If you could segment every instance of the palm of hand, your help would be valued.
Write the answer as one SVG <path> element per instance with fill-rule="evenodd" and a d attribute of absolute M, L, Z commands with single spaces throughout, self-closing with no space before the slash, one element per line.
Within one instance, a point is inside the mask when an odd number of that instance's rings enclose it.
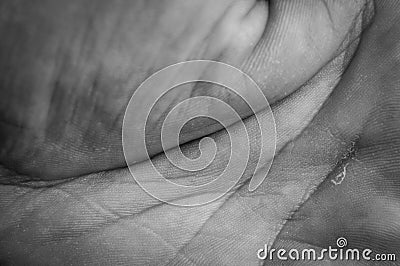
<path fill-rule="evenodd" d="M 35 54 L 23 55 L 28 64 L 18 71 L 21 80 L 30 82 L 32 88 L 27 97 L 21 97 L 26 84 L 13 83 L 16 92 L 5 106 L 2 147 L 6 147 L 1 156 L 2 163 L 13 170 L 45 179 L 53 179 L 82 175 L 67 182 L 39 188 L 1 185 L 1 255 L 5 260 L 26 261 L 25 255 L 38 262 L 45 260 L 48 253 L 53 252 L 52 263 L 63 262 L 118 263 L 156 264 L 166 260 L 172 264 L 257 263 L 256 251 L 266 243 L 287 247 L 312 245 L 318 247 L 333 244 L 337 236 L 349 236 L 349 242 L 359 246 L 371 245 L 377 251 L 398 249 L 398 232 L 386 230 L 397 227 L 394 219 L 398 189 L 395 176 L 398 153 L 388 153 L 398 144 L 398 116 L 395 65 L 391 64 L 398 56 L 389 36 L 378 42 L 376 37 L 383 28 L 398 36 L 394 21 L 395 13 L 383 5 L 376 7 L 381 14 L 364 36 L 357 54 L 342 77 L 346 57 L 342 55 L 328 65 L 340 45 L 316 41 L 317 48 L 302 65 L 304 69 L 294 70 L 298 65 L 291 63 L 294 55 L 301 59 L 302 51 L 296 51 L 283 57 L 284 51 L 277 50 L 282 62 L 278 64 L 270 58 L 260 61 L 260 51 L 281 47 L 292 47 L 293 35 L 280 34 L 282 41 L 278 44 L 268 39 L 280 27 L 279 16 L 286 17 L 284 8 L 278 4 L 269 12 L 276 21 L 266 30 L 246 31 L 248 22 L 264 24 L 266 17 L 263 6 L 222 4 L 216 9 L 212 3 L 187 4 L 177 1 L 154 5 L 149 0 L 120 6 L 114 13 L 107 10 L 107 4 L 96 4 L 108 18 L 82 13 L 82 18 L 89 17 L 94 36 L 84 40 L 75 36 L 76 30 L 50 35 L 62 45 L 55 45 L 46 37 L 43 51 L 50 51 L 66 57 L 49 63 L 51 70 L 38 67 L 34 74 L 27 75 L 52 55 L 43 55 L 40 62 L 30 62 L 36 59 Z M 120 146 L 120 125 L 124 108 L 135 87 L 151 72 L 176 61 L 202 58 L 223 60 L 245 69 L 258 83 L 271 86 L 262 88 L 272 102 L 277 119 L 279 152 L 267 180 L 256 192 L 251 193 L 241 186 L 225 197 L 208 205 L 194 208 L 183 208 L 162 204 L 145 193 L 133 182 L 126 169 L 109 170 L 122 166 L 124 162 Z M 192 17 L 201 6 L 208 15 L 213 9 L 215 21 L 204 15 L 202 28 L 176 28 Z M 257 44 L 249 45 L 224 27 L 241 17 L 242 13 L 249 15 L 238 24 Z M 186 142 L 213 132 L 216 128 L 198 132 L 196 126 L 187 132 Z M 211 34 L 213 27 L 222 14 L 226 14 L 228 23 L 219 22 L 222 34 Z M 347 174 L 341 186 L 335 186 L 329 181 L 345 169 Z M 291 96 L 276 102 L 311 78 L 324 65 L 322 72 Z M 4 169 L 4 182 L 12 183 L 22 177 Z M 343 78 L 325 105 L 321 107 L 331 90 L 323 91 L 322 87 L 334 88 L 339 77 Z M 220 47 L 203 48 L 205 36 Z M 383 238 L 392 238 L 395 245 L 389 247 L 380 245 Z M 178 21 L 171 19 L 178 6 L 183 8 Z M 365 218 L 353 224 L 351 217 L 362 213 Z M 166 99 L 165 106 L 177 100 L 175 94 Z M 153 159 L 163 166 L 165 157 L 160 155 Z M 278 75 L 264 73 L 274 65 Z M 44 99 L 47 105 L 34 105 L 35 99 Z M 344 20 L 337 27 L 345 29 L 351 25 Z M 100 22 L 102 33 L 96 33 L 97 18 Z M 67 11 L 76 14 L 76 6 L 72 5 Z M 178 171 L 173 175 L 191 178 Z M 91 44 L 74 43 L 67 40 L 83 41 Z M 251 127 L 252 118 L 244 122 Z M 79 19 L 71 28 L 81 25 Z M 210 175 L 220 171 L 216 166 Z M 384 217 L 377 226 L 377 217 Z M 32 135 L 39 141 L 31 143 Z M 29 117 L 34 108 L 35 118 Z M 48 49 L 48 45 L 62 50 Z M 383 104 L 388 108 L 376 109 Z M 169 111 L 161 108 L 160 114 Z M 105 21 L 116 21 L 109 25 Z M 40 42 L 34 48 L 44 45 Z"/>

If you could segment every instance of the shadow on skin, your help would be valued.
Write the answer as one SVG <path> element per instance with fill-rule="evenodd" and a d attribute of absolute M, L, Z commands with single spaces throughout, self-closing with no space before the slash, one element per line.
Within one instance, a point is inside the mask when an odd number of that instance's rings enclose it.
<path fill-rule="evenodd" d="M 277 247 L 322 247 L 334 245 L 337 237 L 345 236 L 353 247 L 367 247 L 377 252 L 399 252 L 398 214 L 399 119 L 398 60 L 398 16 L 400 5 L 389 1 L 376 2 L 376 16 L 359 40 L 361 30 L 371 22 L 371 6 L 359 1 L 317 1 L 311 5 L 309 1 L 271 1 L 266 13 L 255 11 L 253 5 L 244 5 L 263 21 L 268 20 L 267 27 L 254 34 L 262 37 L 253 47 L 243 47 L 243 42 L 234 43 L 232 50 L 225 48 L 216 53 L 219 57 L 244 69 L 260 84 L 270 98 L 277 125 L 278 151 L 269 175 L 260 188 L 251 194 L 245 185 L 253 173 L 256 155 L 252 154 L 248 168 L 236 188 L 221 199 L 207 205 L 193 208 L 184 208 L 163 204 L 145 193 L 133 180 L 126 168 L 96 172 L 121 166 L 123 159 L 119 150 L 120 108 L 132 92 L 121 84 L 121 90 L 106 90 L 109 77 L 129 70 L 101 72 L 105 80 L 92 87 L 84 85 L 89 74 L 76 75 L 82 79 L 81 86 L 67 86 L 74 74 L 61 78 L 65 82 L 54 98 L 53 87 L 42 87 L 34 82 L 18 84 L 19 78 L 38 80 L 38 72 L 32 72 L 35 56 L 22 43 L 22 55 L 28 56 L 26 67 L 14 73 L 15 82 L 9 77 L 3 79 L 1 94 L 10 96 L 3 110 L 2 147 L 6 147 L 1 158 L 4 165 L 12 170 L 3 170 L 0 198 L 0 260 L 6 264 L 20 264 L 28 262 L 39 264 L 117 264 L 159 265 L 260 264 L 255 253 L 267 243 Z M 209 168 L 193 175 L 171 168 L 164 155 L 155 153 L 153 161 L 172 178 L 190 181 L 199 178 L 211 178 L 220 172 L 226 156 L 221 153 Z M 315 21 L 340 21 L 338 35 L 313 39 L 316 49 L 289 40 L 298 34 L 311 33 L 305 36 L 318 36 L 318 28 L 324 25 Z M 167 59 L 150 66 L 139 66 L 147 73 L 177 59 L 214 56 L 214 54 L 172 56 L 174 50 L 163 49 Z M 223 5 L 207 9 L 207 2 L 200 7 L 188 3 L 183 5 L 188 10 L 205 10 L 219 17 L 228 9 Z M 344 163 L 348 163 L 346 178 L 338 187 L 331 182 Z M 54 14 L 80 14 L 86 22 L 87 13 L 71 4 L 69 8 Z M 210 134 L 223 149 L 227 144 L 224 130 Z M 32 17 L 45 19 L 53 30 L 60 26 L 40 12 L 40 4 Z M 81 176 L 59 181 L 32 181 L 29 176 L 37 176 L 41 170 L 44 174 L 42 179 L 60 179 L 67 176 Z M 19 1 L 0 3 L 3 10 L 9 8 L 17 14 Z M 50 99 L 46 111 L 34 109 L 40 98 Z M 155 9 L 154 2 L 138 2 L 141 11 Z M 255 128 L 254 116 L 244 119 L 246 128 Z M 197 149 L 195 141 L 181 146 L 183 150 Z M 28 118 L 30 113 L 43 114 L 36 123 Z M 27 83 L 35 85 L 29 94 L 22 94 Z M 2 59 L 3 68 L 10 63 L 17 70 L 18 63 Z M 77 102 L 76 111 L 59 108 Z M 96 130 L 94 126 L 105 117 L 112 117 Z M 37 143 L 32 140 L 32 134 L 46 137 Z M 309 24 L 318 25 L 310 32 L 299 29 L 302 25 L 309 31 Z M 58 122 L 62 118 L 71 118 L 61 128 Z M 80 70 L 86 66 L 86 59 L 76 64 Z M 327 13 L 323 2 L 336 8 Z M 56 41 L 59 35 L 72 36 L 57 32 L 50 34 Z M 110 13 L 104 7 L 93 14 Z M 66 73 L 77 71 L 67 64 Z M 252 135 L 252 145 L 257 144 L 257 135 Z M 74 125 L 68 135 L 64 134 L 69 125 Z M 136 165 L 145 169 L 149 161 Z M 58 119 L 48 119 L 48 111 Z M 178 0 L 164 5 L 179 5 Z M 149 54 L 158 49 L 147 47 Z M 42 1 L 43 5 L 55 5 L 48 1 Z M 7 84 L 15 84 L 11 93 Z M 88 132 L 99 134 L 92 139 Z M 91 121 L 82 126 L 78 121 Z M 49 40 L 45 33 L 40 40 Z M 142 43 L 151 43 L 144 36 Z M 352 148 L 352 155 L 343 160 Z M 354 5 L 355 10 L 342 5 Z M 99 155 L 99 145 L 105 147 Z M 47 148 L 55 146 L 53 154 Z M 2 50 L 1 58 L 9 51 Z M 71 54 L 63 55 L 67 58 L 74 58 Z M 13 170 L 27 175 L 16 175 Z M 295 47 L 288 50 L 284 44 Z M 187 139 L 197 138 L 205 132 Z M 346 14 L 339 18 L 334 15 Z"/>

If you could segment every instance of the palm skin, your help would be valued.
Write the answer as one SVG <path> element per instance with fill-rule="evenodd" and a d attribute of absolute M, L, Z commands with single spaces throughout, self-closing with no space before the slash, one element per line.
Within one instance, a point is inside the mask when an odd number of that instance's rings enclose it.
<path fill-rule="evenodd" d="M 377 252 L 399 251 L 397 212 L 398 135 L 397 42 L 398 34 L 396 7 L 390 1 L 377 3 L 374 21 L 364 32 L 356 54 L 352 57 L 361 29 L 371 21 L 371 6 L 363 2 L 335 1 L 271 2 L 268 6 L 251 1 L 223 1 L 219 4 L 201 1 L 96 1 L 61 3 L 54 1 L 9 1 L 1 4 L 3 17 L 1 35 L 10 36 L 1 49 L 1 68 L 5 74 L 1 78 L 2 111 L 1 141 L 2 185 L 0 189 L 0 258 L 4 263 L 67 264 L 132 264 L 143 265 L 230 264 L 245 265 L 260 264 L 255 252 L 266 243 L 279 247 L 308 246 L 322 247 L 334 244 L 337 236 L 346 236 L 350 244 L 357 247 L 367 246 Z M 161 203 L 147 194 L 134 182 L 124 164 L 120 137 L 123 112 L 134 89 L 151 73 L 170 64 L 189 59 L 212 59 L 227 62 L 243 69 L 259 84 L 270 101 L 276 118 L 278 134 L 278 153 L 267 179 L 255 192 L 250 193 L 244 185 L 251 176 L 246 175 L 234 191 L 217 201 L 200 207 L 184 208 Z M 183 143 L 208 135 L 225 136 L 216 125 L 194 124 L 182 139 Z M 215 94 L 214 89 L 193 87 L 188 95 L 171 95 L 165 99 L 156 117 L 162 117 L 172 103 L 198 93 Z M 237 105 L 243 119 L 249 115 L 234 98 L 223 91 L 220 97 Z M 332 185 L 331 180 L 345 168 L 347 175 L 340 186 Z M 175 169 L 170 175 L 184 180 L 194 178 Z M 161 167 L 168 168 L 162 153 L 153 158 Z M 220 170 L 218 163 L 207 172 L 209 176 L 216 175 Z M 255 121 L 250 117 L 245 119 L 246 126 L 251 127 Z M 195 145 L 187 142 L 182 149 L 196 149 Z M 32 6 L 28 9 L 20 9 L 21 2 Z M 153 127 L 157 129 L 159 121 L 154 118 Z M 160 152 L 154 143 L 153 155 Z"/>

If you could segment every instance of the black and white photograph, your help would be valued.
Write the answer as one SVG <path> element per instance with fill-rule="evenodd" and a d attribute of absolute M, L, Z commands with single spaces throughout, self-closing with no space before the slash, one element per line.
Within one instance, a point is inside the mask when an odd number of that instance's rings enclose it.
<path fill-rule="evenodd" d="M 400 0 L 0 0 L 0 266 L 25 265 L 95 265 L 204 266 L 335 265 L 400 265 Z"/>

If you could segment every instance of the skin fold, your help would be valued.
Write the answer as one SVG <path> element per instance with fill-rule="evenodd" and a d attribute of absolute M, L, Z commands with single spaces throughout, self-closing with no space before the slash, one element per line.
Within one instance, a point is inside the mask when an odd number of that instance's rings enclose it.
<path fill-rule="evenodd" d="M 49 0 L 36 2 L 16 1 L 6 1 L 2 3 L 3 23 L 0 31 L 4 41 L 1 51 L 1 87 L 1 117 L 2 129 L 0 158 L 5 167 L 39 179 L 50 180 L 82 175 L 126 166 L 122 151 L 121 130 L 123 116 L 130 97 L 144 79 L 168 65 L 192 59 L 203 59 L 216 60 L 234 65 L 247 73 L 258 83 L 271 104 L 285 97 L 307 81 L 346 46 L 348 32 L 354 27 L 355 20 L 365 5 L 364 1 L 322 1 L 308 2 L 273 1 L 267 5 L 264 1 L 247 0 L 202 1 L 167 0 L 161 1 L 56 1 Z M 238 97 L 224 89 L 190 84 L 167 95 L 162 100 L 149 120 L 149 144 L 150 156 L 162 152 L 158 137 L 162 120 L 175 104 L 193 95 L 210 95 L 230 103 L 243 118 L 252 115 Z M 204 119 L 184 129 L 181 138 L 181 144 L 220 130 L 221 126 Z M 136 154 L 137 162 L 146 159 L 145 154 Z M 145 115 L 139 112 L 138 117 Z"/>
<path fill-rule="evenodd" d="M 399 193 L 398 177 L 400 161 L 399 76 L 400 4 L 394 1 L 261 1 L 239 0 L 207 1 L 44 1 L 14 1 L 0 2 L 0 102 L 0 265 L 39 264 L 218 265 L 280 265 L 281 262 L 262 262 L 257 257 L 257 250 L 268 244 L 278 248 L 307 247 L 323 248 L 335 244 L 338 237 L 346 237 L 353 248 L 370 248 L 376 252 L 400 254 Z M 258 154 L 251 153 L 248 166 L 242 178 L 233 190 L 218 200 L 203 206 L 187 208 L 165 204 L 146 194 L 134 181 L 126 167 L 122 151 L 121 132 L 123 114 L 130 97 L 143 80 L 156 71 L 171 64 L 192 59 L 210 59 L 232 64 L 250 75 L 258 84 L 270 102 L 277 128 L 277 153 L 267 178 L 255 192 L 249 192 L 246 185 L 254 173 Z M 189 154 L 198 151 L 198 140 L 204 136 L 213 137 L 222 152 L 207 169 L 194 173 L 173 169 L 160 149 L 157 132 L 165 116 L 176 103 L 195 95 L 213 96 L 232 104 L 250 130 L 256 127 L 255 119 L 240 99 L 221 88 L 202 84 L 189 84 L 163 98 L 150 120 L 150 150 L 154 163 L 172 179 L 187 184 L 210 180 L 223 171 L 229 146 L 226 131 L 212 121 L 199 119 L 185 128 L 180 139 L 182 150 Z M 150 165 L 143 154 L 138 154 L 136 168 L 145 170 Z M 375 262 L 326 262 L 319 263 L 361 265 Z M 250 133 L 252 149 L 257 145 L 258 134 Z M 341 185 L 330 182 L 345 172 Z"/>

